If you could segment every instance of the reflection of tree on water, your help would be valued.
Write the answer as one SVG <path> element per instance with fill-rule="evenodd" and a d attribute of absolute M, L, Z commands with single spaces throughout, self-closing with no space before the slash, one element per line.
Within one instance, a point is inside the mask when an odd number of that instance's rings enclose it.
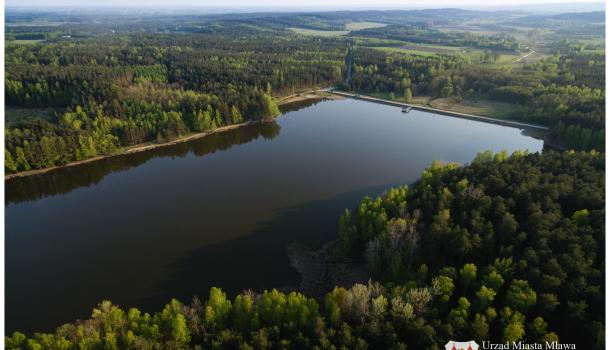
<path fill-rule="evenodd" d="M 114 172 L 126 171 L 131 168 L 139 166 L 156 157 L 184 157 L 191 152 L 197 156 L 202 156 L 220 151 L 229 149 L 233 146 L 250 142 L 261 136 L 265 139 L 272 139 L 279 135 L 280 127 L 275 121 L 246 126 L 223 132 L 212 134 L 200 139 L 137 153 L 112 157 L 81 165 L 54 170 L 47 173 L 20 178 L 14 178 L 5 182 L 6 194 L 5 203 L 9 204 L 38 199 L 59 194 L 67 193 L 79 187 L 94 185 L 98 183 L 107 175 Z"/>
<path fill-rule="evenodd" d="M 297 111 L 304 108 L 309 107 L 328 100 L 330 100 L 326 98 L 320 98 L 316 99 L 307 99 L 299 101 L 297 101 L 285 104 L 279 106 L 280 111 L 284 114 L 290 112 Z"/>

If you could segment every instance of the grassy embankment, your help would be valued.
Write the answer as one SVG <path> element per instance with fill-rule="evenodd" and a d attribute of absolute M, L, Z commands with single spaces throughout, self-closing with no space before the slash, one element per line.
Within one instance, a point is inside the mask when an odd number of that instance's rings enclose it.
<path fill-rule="evenodd" d="M 516 105 L 507 103 L 492 101 L 484 99 L 463 99 L 459 101 L 452 97 L 446 98 L 441 98 L 425 95 L 414 96 L 410 103 L 416 105 L 426 106 L 443 110 L 482 116 L 501 119 L 509 119 L 511 113 L 518 108 Z M 401 96 L 396 96 L 391 100 L 388 92 L 361 92 L 364 94 L 384 99 L 400 102 L 404 102 Z"/>

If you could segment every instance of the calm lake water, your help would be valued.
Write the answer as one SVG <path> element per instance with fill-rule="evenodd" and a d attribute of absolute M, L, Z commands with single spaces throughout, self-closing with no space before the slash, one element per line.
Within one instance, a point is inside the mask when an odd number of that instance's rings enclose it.
<path fill-rule="evenodd" d="M 347 207 L 353 209 L 364 195 L 377 195 L 389 186 L 412 182 L 434 160 L 468 163 L 478 152 L 522 149 L 541 151 L 543 141 L 525 135 L 518 129 L 416 111 L 404 115 L 399 108 L 355 100 L 323 102 L 285 113 L 277 121 L 217 134 L 195 141 L 128 156 L 122 156 L 50 173 L 6 182 L 6 331 L 49 331 L 63 323 L 89 317 L 92 307 L 105 298 L 125 308 L 136 307 L 149 311 L 158 310 L 174 296 L 188 302 L 194 294 L 206 297 L 211 286 L 220 286 L 231 295 L 248 288 L 259 290 L 298 284 L 299 276 L 289 265 L 285 247 L 294 242 L 316 247 L 336 238 L 339 214 Z"/>

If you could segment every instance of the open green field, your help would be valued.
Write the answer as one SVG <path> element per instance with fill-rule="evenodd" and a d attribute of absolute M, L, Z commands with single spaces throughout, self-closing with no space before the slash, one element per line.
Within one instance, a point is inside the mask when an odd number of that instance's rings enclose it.
<path fill-rule="evenodd" d="M 604 45 L 605 41 L 605 39 L 603 38 L 587 38 L 579 40 L 587 44 L 602 45 Z"/>
<path fill-rule="evenodd" d="M 32 40 L 12 40 L 7 42 L 10 43 L 24 45 L 30 45 L 40 43 L 45 41 L 41 39 L 34 39 Z"/>
<path fill-rule="evenodd" d="M 464 99 L 456 102 L 455 98 L 438 98 L 426 95 L 415 95 L 410 103 L 417 105 L 427 106 L 443 110 L 501 119 L 508 119 L 512 113 L 519 107 L 514 104 L 493 101 L 485 99 Z M 390 100 L 389 92 L 362 92 L 363 94 Z M 397 93 L 393 101 L 403 102 L 402 97 Z"/>
<path fill-rule="evenodd" d="M 522 55 L 518 53 L 514 53 L 516 54 L 501 54 L 496 62 L 490 65 L 500 66 L 509 65 L 517 63 L 517 64 L 520 62 L 516 62 Z M 529 56 L 528 57 L 528 58 L 532 57 L 533 55 Z M 523 53 L 523 55 L 525 54 L 527 53 Z"/>
<path fill-rule="evenodd" d="M 451 32 L 474 33 L 484 35 L 492 35 L 499 34 L 500 31 L 492 29 L 488 26 L 491 22 L 486 23 L 479 21 L 467 21 L 458 25 L 440 25 L 435 28 L 445 32 Z"/>
<path fill-rule="evenodd" d="M 372 28 L 383 27 L 387 24 L 372 22 L 351 22 L 345 24 L 346 30 L 335 31 L 319 30 L 303 28 L 292 27 L 287 29 L 303 35 L 320 36 L 329 37 L 340 36 L 345 35 L 352 31 Z"/>
<path fill-rule="evenodd" d="M 603 49 L 586 49 L 582 51 L 585 53 L 592 54 L 605 54 L 605 50 Z"/>
<path fill-rule="evenodd" d="M 344 31 L 332 31 L 318 30 L 302 28 L 287 28 L 290 30 L 299 34 L 305 35 L 330 37 L 346 35 L 350 32 L 346 30 Z"/>
<path fill-rule="evenodd" d="M 345 26 L 347 30 L 352 31 L 360 30 L 373 28 L 384 27 L 387 25 L 383 23 L 371 22 L 349 22 L 351 23 L 346 23 Z"/>
<path fill-rule="evenodd" d="M 431 107 L 435 108 L 463 113 L 502 119 L 508 119 L 512 113 L 519 107 L 513 104 L 482 99 L 471 100 L 467 99 L 458 102 L 453 98 L 437 98 L 432 100 L 428 103 Z"/>
<path fill-rule="evenodd" d="M 432 56 L 438 53 L 422 50 L 416 50 L 410 49 L 408 50 L 401 47 L 373 47 L 376 49 L 388 52 L 397 52 L 402 53 L 413 54 L 423 56 Z"/>

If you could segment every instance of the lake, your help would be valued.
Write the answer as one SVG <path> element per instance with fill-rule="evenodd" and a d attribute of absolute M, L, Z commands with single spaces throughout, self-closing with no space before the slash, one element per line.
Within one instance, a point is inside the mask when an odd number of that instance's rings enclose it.
<path fill-rule="evenodd" d="M 137 307 L 146 311 L 157 311 L 173 297 L 188 302 L 195 294 L 206 298 L 211 285 L 221 287 L 231 296 L 245 289 L 259 290 L 298 285 L 300 275 L 289 266 L 286 247 L 295 242 L 315 248 L 337 237 L 338 218 L 344 209 L 355 207 L 364 195 L 377 195 L 390 186 L 413 182 L 433 160 L 468 163 L 478 152 L 525 149 L 534 152 L 542 150 L 544 141 L 528 136 L 523 130 L 413 110 L 407 114 L 395 107 L 347 99 L 292 107 L 274 122 L 255 125 L 212 135 L 198 140 L 131 155 L 114 157 L 76 167 L 62 169 L 45 174 L 6 181 L 5 239 L 6 249 L 6 331 L 49 331 L 64 323 L 89 317 L 93 307 L 102 300 L 110 300 L 124 308 Z"/>

